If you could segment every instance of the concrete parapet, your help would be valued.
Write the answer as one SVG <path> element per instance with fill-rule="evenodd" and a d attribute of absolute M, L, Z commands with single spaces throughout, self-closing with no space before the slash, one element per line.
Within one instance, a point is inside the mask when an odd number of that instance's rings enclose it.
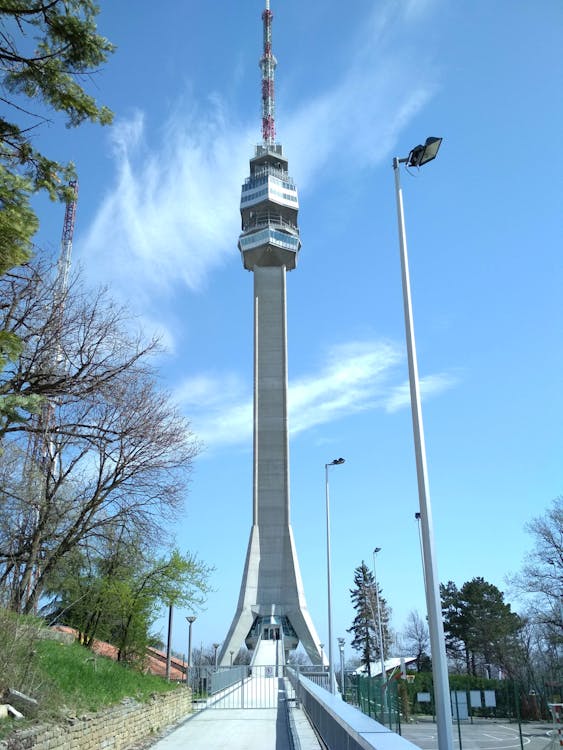
<path fill-rule="evenodd" d="M 420 750 L 415 745 L 350 705 L 344 702 L 339 694 L 332 694 L 302 675 L 295 675 L 290 679 L 296 690 L 296 694 L 309 719 L 326 745 L 330 747 L 348 748 L 350 750 Z"/>

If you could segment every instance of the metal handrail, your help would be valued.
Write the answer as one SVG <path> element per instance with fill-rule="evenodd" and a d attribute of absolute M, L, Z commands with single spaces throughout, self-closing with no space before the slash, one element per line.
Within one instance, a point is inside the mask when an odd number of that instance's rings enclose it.
<path fill-rule="evenodd" d="M 244 227 L 245 232 L 251 229 L 270 225 L 279 226 L 289 230 L 293 234 L 298 234 L 298 229 L 296 225 L 284 218 L 278 214 L 274 214 L 268 211 L 268 212 L 258 214 L 252 216 L 251 220 L 246 223 Z"/>
<path fill-rule="evenodd" d="M 287 171 L 282 169 L 276 168 L 271 165 L 267 165 L 257 170 L 250 176 L 245 179 L 244 186 L 250 185 L 262 177 L 273 176 L 289 183 L 294 184 Z"/>

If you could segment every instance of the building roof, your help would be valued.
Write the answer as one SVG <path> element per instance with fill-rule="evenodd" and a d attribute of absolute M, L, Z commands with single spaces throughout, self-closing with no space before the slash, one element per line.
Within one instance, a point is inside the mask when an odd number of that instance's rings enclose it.
<path fill-rule="evenodd" d="M 406 666 L 416 661 L 416 657 L 409 657 L 405 656 L 403 657 L 392 657 L 385 660 L 385 668 L 386 674 L 392 673 L 398 670 L 400 670 L 402 665 Z M 381 674 L 381 661 L 370 663 L 370 674 L 373 676 L 377 676 Z M 362 665 L 354 671 L 354 674 L 367 674 L 368 670 L 366 665 Z"/>

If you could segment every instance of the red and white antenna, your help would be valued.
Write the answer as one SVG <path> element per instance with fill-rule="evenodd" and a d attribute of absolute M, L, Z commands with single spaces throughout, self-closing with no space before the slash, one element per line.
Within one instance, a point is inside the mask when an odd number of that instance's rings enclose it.
<path fill-rule="evenodd" d="M 265 145 L 272 145 L 275 141 L 275 116 L 274 77 L 277 62 L 272 52 L 272 32 L 271 34 L 273 14 L 270 9 L 270 0 L 266 0 L 266 7 L 262 14 L 263 26 L 263 54 L 260 60 L 260 67 L 262 71 L 262 132 L 263 140 Z"/>
<path fill-rule="evenodd" d="M 64 299 L 68 285 L 68 278 L 71 262 L 72 247 L 75 223 L 78 193 L 78 180 L 74 179 L 69 182 L 69 187 L 73 192 L 73 197 L 66 204 L 61 243 L 60 255 L 57 264 L 57 278 L 56 283 L 59 300 Z"/>

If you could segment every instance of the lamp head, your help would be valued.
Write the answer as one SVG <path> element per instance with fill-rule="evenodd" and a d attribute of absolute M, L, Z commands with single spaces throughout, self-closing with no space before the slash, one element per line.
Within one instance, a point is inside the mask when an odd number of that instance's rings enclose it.
<path fill-rule="evenodd" d="M 196 616 L 192 615 L 186 617 L 187 622 L 191 625 L 196 619 Z"/>
<path fill-rule="evenodd" d="M 373 550 L 374 554 L 377 554 L 380 550 L 381 552 L 381 547 L 377 547 Z"/>
<path fill-rule="evenodd" d="M 330 465 L 338 465 L 343 464 L 345 463 L 345 459 L 341 457 L 336 459 L 334 459 L 331 463 L 330 461 Z"/>
<path fill-rule="evenodd" d="M 442 137 L 429 137 L 426 140 L 424 145 L 419 145 L 412 149 L 407 160 L 407 166 L 412 167 L 420 167 L 432 160 L 436 157 L 442 141 Z"/>

